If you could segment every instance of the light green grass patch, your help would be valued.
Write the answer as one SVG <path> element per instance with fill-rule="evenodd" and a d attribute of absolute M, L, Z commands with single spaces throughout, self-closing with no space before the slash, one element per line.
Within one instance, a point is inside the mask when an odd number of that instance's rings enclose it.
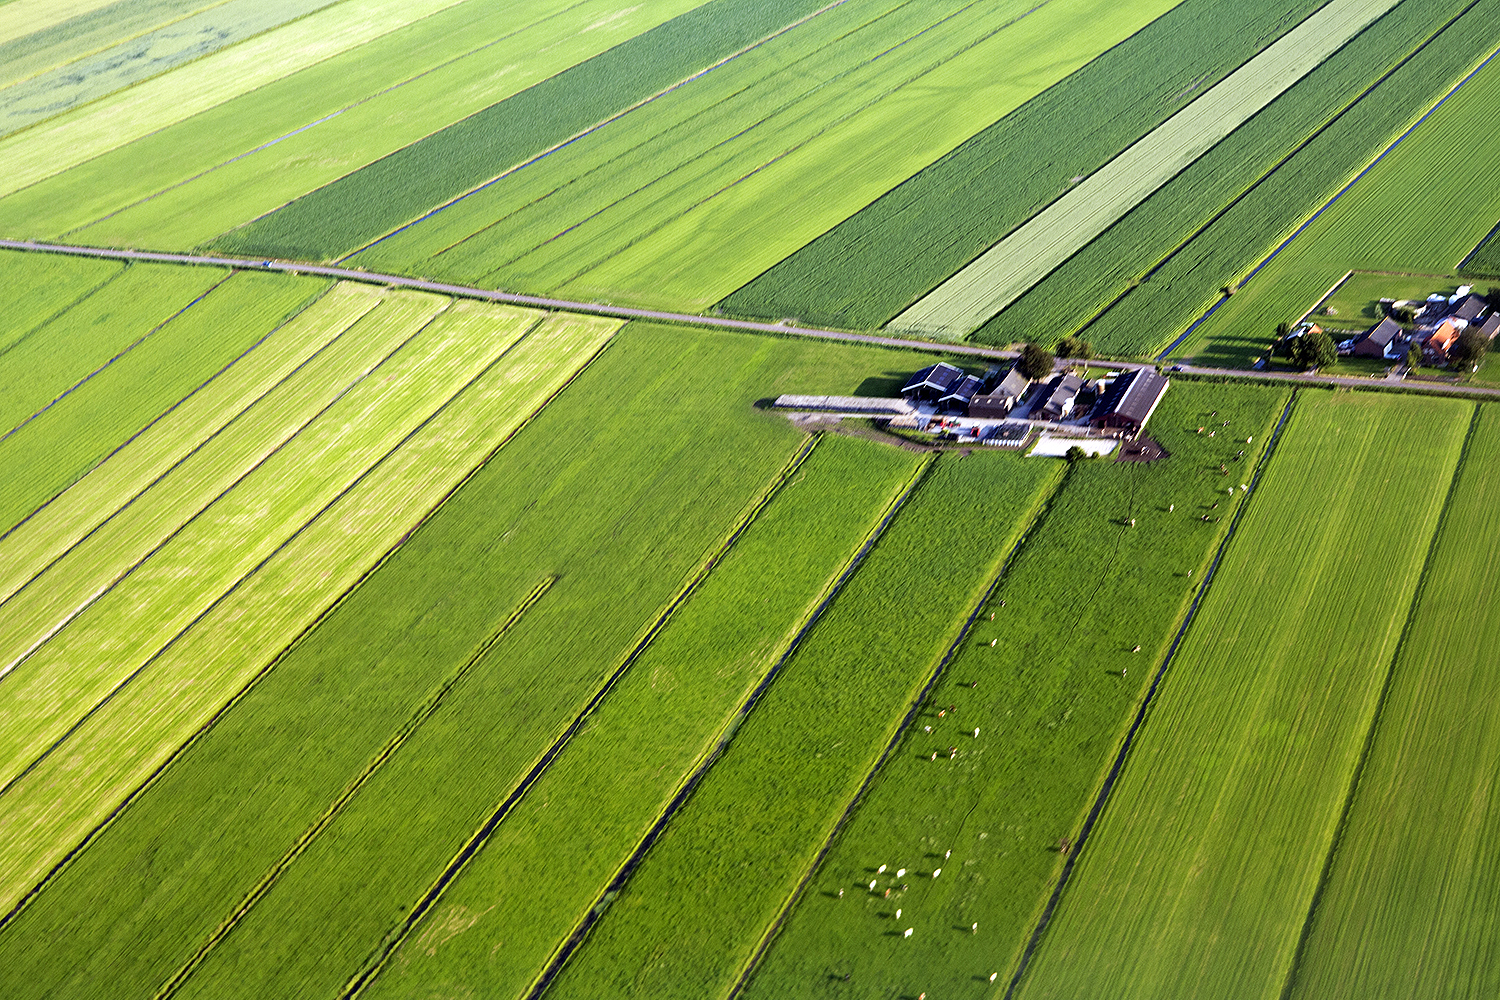
<path fill-rule="evenodd" d="M 124 265 L 118 262 L 20 252 L 0 251 L 0 356 L 50 318 L 65 310 L 91 291 L 122 272 Z"/>

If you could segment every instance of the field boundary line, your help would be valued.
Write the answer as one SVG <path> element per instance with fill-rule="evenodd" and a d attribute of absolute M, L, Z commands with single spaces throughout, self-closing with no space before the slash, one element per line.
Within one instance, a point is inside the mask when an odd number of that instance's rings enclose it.
<path fill-rule="evenodd" d="M 78 305 L 98 292 L 125 273 L 129 266 L 128 260 L 126 266 L 108 275 L 101 281 L 89 288 L 23 333 L 10 343 L 0 347 L 0 358 L 33 336 L 39 331 L 64 315 Z"/>
<path fill-rule="evenodd" d="M 681 808 L 685 805 L 708 772 L 729 748 L 739 727 L 777 676 L 878 543 L 889 525 L 924 480 L 935 463 L 935 456 L 930 455 L 918 462 L 913 472 L 892 497 L 882 515 L 830 584 L 826 586 L 821 600 L 805 618 L 774 663 L 720 733 L 712 749 L 700 758 L 700 763 L 686 778 L 636 848 L 576 925 L 573 931 L 557 948 L 525 995 L 528 1000 L 538 1000 L 578 948 L 583 945 L 589 931 L 607 909 L 609 904 L 625 887 L 630 877 Z"/>
<path fill-rule="evenodd" d="M 1397 665 L 1415 622 L 1444 531 L 1446 516 L 1460 487 L 1460 481 L 1482 418 L 1483 406 L 1474 404 L 1470 423 L 1442 506 L 1438 515 L 1421 573 L 1411 599 L 1401 633 L 1391 653 L 1381 688 L 1358 758 L 1351 772 L 1339 818 L 1298 935 L 1297 945 L 1287 969 L 1280 996 L 1282 1000 L 1292 1000 L 1298 970 L 1302 965 L 1316 915 L 1329 882 L 1371 751 L 1381 727 L 1384 712 L 1394 681 Z"/>
<path fill-rule="evenodd" d="M 91 606 L 110 592 L 170 542 L 207 510 L 241 484 L 245 478 L 253 473 L 293 441 L 308 427 L 372 374 L 381 365 L 423 331 L 437 317 L 434 316 L 369 369 L 349 383 L 332 399 L 293 431 L 285 440 L 255 461 L 253 465 L 217 494 L 211 498 L 194 513 L 171 531 L 168 535 L 139 558 L 127 565 L 119 576 L 90 595 L 81 603 L 68 612 L 64 618 L 50 629 L 27 650 L 8 664 L 0 664 L 0 684 L 14 670 L 22 665 L 57 634 Z M 146 493 L 142 490 L 126 504 L 117 509 L 111 517 L 107 518 L 87 534 L 91 535 Z M 188 456 L 151 482 L 153 487 L 185 461 Z M 14 782 L 23 775 L 18 775 L 15 779 L 0 786 L 0 795 L 4 794 Z M 223 432 L 221 430 L 194 449 L 194 454 Z M 66 556 L 65 552 L 44 568 L 42 573 Z M 253 574 L 262 563 L 245 575 Z M 26 586 L 35 581 L 35 575 Z M 382 456 L 375 464 L 379 463 L 386 456 Z M 321 508 L 313 519 L 322 513 Z M 295 537 L 300 530 L 289 537 Z"/>
<path fill-rule="evenodd" d="M 499 628 L 479 644 L 465 662 L 445 680 L 407 719 L 359 773 L 267 872 L 185 963 L 153 994 L 153 1000 L 166 1000 L 175 995 L 212 951 L 272 887 L 281 875 L 342 812 L 345 807 L 368 781 L 443 704 L 447 696 L 492 650 L 557 581 L 557 576 L 546 576 L 512 611 Z"/>
<path fill-rule="evenodd" d="M 630 105 L 508 168 L 497 175 L 450 198 L 415 218 L 352 250 L 332 258 L 335 263 L 340 263 L 416 225 L 521 170 L 625 116 L 701 78 L 716 69 L 772 41 L 830 10 L 843 5 L 848 0 L 833 0 L 824 6 L 719 59 L 702 69 Z M 469 120 L 477 115 L 510 99 L 506 98 L 431 133 L 373 162 L 388 158 L 445 129 Z M 314 192 L 307 192 L 267 212 L 242 223 L 219 235 L 217 239 L 269 216 L 295 201 Z M 313 190 L 320 190 L 351 176 L 365 165 Z M 575 67 L 571 66 L 535 83 L 532 87 L 557 77 Z M 581 65 L 589 59 L 573 65 Z"/>
<path fill-rule="evenodd" d="M 736 1000 L 748 986 L 760 964 L 844 829 L 862 803 L 864 796 L 879 775 L 890 756 L 904 739 L 930 697 L 933 689 L 971 632 L 974 625 L 1037 529 L 1045 520 L 1055 501 L 1067 484 L 1072 470 L 1070 465 L 1047 494 L 1034 503 L 1026 524 L 983 588 L 969 615 L 960 626 L 880 754 L 849 801 L 801 878 L 784 900 L 776 916 L 769 924 L 726 995 L 726 1000 Z"/>
<path fill-rule="evenodd" d="M 1455 271 L 1463 270 L 1482 249 L 1500 232 L 1500 221 L 1463 257 L 1455 267 Z"/>
<path fill-rule="evenodd" d="M 806 460 L 823 437 L 813 433 L 802 440 L 787 461 L 752 500 L 729 530 L 650 624 L 623 659 L 559 735 L 471 835 L 393 930 L 378 945 L 372 957 L 345 982 L 338 995 L 339 1000 L 355 997 L 376 978 L 399 947 L 488 841 L 491 834 L 544 774 L 582 726 L 697 589 Z"/>
<path fill-rule="evenodd" d="M 1413 123 L 1386 146 L 1352 178 L 1314 212 L 1241 279 L 1228 287 L 1238 290 L 1244 288 L 1252 279 L 1374 168 L 1453 96 L 1500 54 L 1500 47 L 1496 47 L 1466 75 L 1453 85 Z M 1156 356 L 1156 361 L 1164 360 L 1231 298 L 1221 292 L 1214 303 L 1175 340 Z M 1454 18 L 1428 41 L 1434 40 L 1476 6 L 1479 0 Z M 1393 74 L 1400 65 L 1390 70 Z"/>
<path fill-rule="evenodd" d="M 1256 492 L 1262 477 L 1271 464 L 1278 444 L 1295 410 L 1298 394 L 1295 390 L 1286 403 L 1251 476 L 1244 500 L 1235 511 L 1161 664 L 1155 672 L 1094 801 L 1075 840 L 1056 884 L 1041 912 L 1033 931 L 1028 939 L 1004 994 L 1005 1000 L 1011 1000 L 1019 987 L 1030 962 L 1061 899 L 1074 869 L 1126 763 L 1136 735 L 1148 717 L 1156 695 L 1215 578 L 1217 571 Z"/>
<path fill-rule="evenodd" d="M 92 465 L 76 479 L 6 530 L 0 532 L 0 543 L 26 524 L 159 422 L 164 419 L 310 307 L 327 292 L 315 295 L 254 344 L 226 364 L 202 383 L 135 432 L 130 437 Z M 250 409 L 344 335 L 351 324 L 262 393 L 170 466 L 116 508 L 91 529 L 69 545 L 67 549 L 9 594 L 0 597 L 0 607 L 27 587 L 68 552 L 137 500 L 164 477 L 238 420 Z"/>
<path fill-rule="evenodd" d="M 177 760 L 205 735 L 263 679 L 325 621 L 371 576 L 378 570 L 438 511 L 551 402 L 604 352 L 613 338 L 603 344 L 553 393 L 494 448 L 405 533 L 391 546 L 358 578 L 296 635 L 235 693 L 157 767 L 73 848 L 7 912 L 0 915 L 0 933 L 94 840 Z M 544 321 L 544 317 L 531 327 L 533 331 Z"/>
<path fill-rule="evenodd" d="M 1292 325 L 1294 327 L 1301 324 L 1324 304 L 1354 275 L 1355 271 L 1351 269 L 1347 271 L 1336 281 L 1302 314 L 1296 320 Z"/>
<path fill-rule="evenodd" d="M 190 309 L 227 282 L 235 273 L 231 271 L 206 290 L 113 355 L 101 365 L 9 430 L 0 435 L 1 444 L 69 396 L 161 330 L 183 315 Z M 27 339 L 39 331 L 40 327 L 28 334 Z"/>

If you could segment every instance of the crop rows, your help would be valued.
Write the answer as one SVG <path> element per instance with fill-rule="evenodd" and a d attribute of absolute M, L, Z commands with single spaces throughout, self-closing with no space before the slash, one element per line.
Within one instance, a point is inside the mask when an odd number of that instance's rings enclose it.
<path fill-rule="evenodd" d="M 1398 0 L 1333 0 L 1166 122 L 1153 130 L 892 320 L 890 329 L 959 340 L 1003 308 L 1312 70 L 1347 41 L 1395 5 Z"/>
<path fill-rule="evenodd" d="M 1500 232 L 1500 227 L 1491 232 L 1481 245 L 1477 248 L 1465 265 L 1465 270 L 1482 275 L 1500 275 L 1500 239 L 1495 238 L 1495 232 Z"/>
<path fill-rule="evenodd" d="M 1500 618 L 1491 589 L 1477 585 L 1500 556 L 1493 506 L 1500 456 L 1496 409 L 1482 406 L 1435 543 L 1419 597 L 1394 666 L 1378 722 L 1293 979 L 1289 997 L 1331 997 L 1484 995 L 1493 992 L 1500 980 L 1493 948 L 1497 908 L 1493 845 L 1496 817 L 1491 791 L 1497 750 L 1495 644 L 1500 637 Z"/>
<path fill-rule="evenodd" d="M 809 993 L 813 983 L 849 974 L 857 995 L 872 995 L 885 985 L 909 994 L 962 995 L 975 976 L 1008 980 L 1068 856 L 1056 850 L 1061 838 L 1075 838 L 1120 742 L 1173 638 L 1239 503 L 1226 500 L 1221 464 L 1232 469 L 1235 486 L 1248 477 L 1286 398 L 1260 388 L 1175 383 L 1152 420 L 1152 433 L 1172 454 L 1161 463 L 1078 462 L 1023 547 L 912 731 L 882 769 L 754 975 L 745 997 L 782 997 Z M 944 868 L 939 880 L 893 878 L 899 868 L 926 870 Z M 957 743 L 958 759 L 934 764 L 927 754 Z M 888 867 L 872 893 L 867 885 L 881 863 Z M 1220 431 L 1213 439 L 1194 430 L 1210 422 Z M 910 940 L 889 935 L 913 927 Z"/>
<path fill-rule="evenodd" d="M 1026 339 L 1033 330 L 1049 330 L 1060 336 L 1075 332 L 1146 277 L 1148 273 L 1281 162 L 1357 100 L 1382 101 L 1378 78 L 1439 34 L 1445 24 L 1471 4 L 1471 0 L 1406 0 L 1358 35 L 1325 62 L 980 329 L 974 339 L 996 344 Z M 1101 324 L 1083 335 L 1094 339 L 1095 347 L 1111 354 L 1139 354 L 1159 349 L 1169 332 L 1154 324 L 1117 325 L 1106 335 Z M 1369 154 L 1360 142 L 1325 147 L 1321 156 L 1341 161 L 1346 171 L 1356 171 Z"/>
<path fill-rule="evenodd" d="M 0 335 L 0 357 L 49 319 L 65 310 L 122 272 L 124 266 L 117 262 L 70 258 L 48 255 L 6 252 L 0 255 Z"/>
<path fill-rule="evenodd" d="M 321 259 L 351 252 L 440 204 L 496 176 L 500 172 L 559 143 L 823 6 L 820 0 L 714 0 L 612 48 L 347 175 L 214 242 L 216 247 L 226 251 Z"/>
<path fill-rule="evenodd" d="M 1472 407 L 1456 401 L 1322 393 L 1300 398 L 1272 462 L 1176 657 L 1021 986 L 1021 997 L 1281 996 L 1304 922 L 1327 857 L 1470 422 Z"/>
<path fill-rule="evenodd" d="M 119 42 L 159 28 L 202 7 L 201 0 L 158 0 L 152 3 L 121 6 L 113 2 L 43 2 L 28 0 L 22 3 L 8 3 L 12 13 L 0 19 L 0 85 L 8 85 L 77 60 Z"/>
<path fill-rule="evenodd" d="M 1308 310 L 1338 277 L 1351 269 L 1442 275 L 1452 271 L 1460 259 L 1483 237 L 1500 213 L 1500 193 L 1484 180 L 1483 163 L 1500 151 L 1500 139 L 1484 127 L 1500 104 L 1500 59 L 1492 60 L 1237 292 L 1178 350 L 1201 358 L 1247 361 L 1264 351 L 1278 322 L 1294 320 Z M 1457 51 L 1443 69 L 1460 76 L 1500 45 L 1500 30 L 1492 25 L 1500 4 L 1489 4 L 1473 12 L 1488 18 L 1485 34 L 1474 35 L 1483 22 L 1462 19 L 1453 27 L 1462 33 L 1452 39 Z M 1449 282 L 1436 277 L 1434 289 Z M 1457 81 L 1447 77 L 1447 88 Z"/>
<path fill-rule="evenodd" d="M 685 779 L 729 733 L 738 709 L 777 661 L 918 463 L 913 455 L 832 435 L 827 436 L 608 695 L 580 734 L 506 817 L 435 908 L 395 954 L 367 996 L 406 995 L 419 984 L 500 996 L 523 996 L 671 801 Z M 538 883 L 537 870 L 552 874 Z"/>
<path fill-rule="evenodd" d="M 102 974 L 123 991 L 151 991 L 175 973 L 215 928 L 439 685 L 491 638 L 502 620 L 548 575 L 558 580 L 372 779 L 205 961 L 194 978 L 212 982 L 233 968 L 248 995 L 263 995 L 278 982 L 335 993 L 614 670 L 736 516 L 796 447 L 799 437 L 780 419 L 749 405 L 769 391 L 847 391 L 890 360 L 886 351 L 632 326 L 564 392 L 178 759 L 0 937 L 0 976 L 13 996 L 87 994 Z M 288 960 L 236 966 L 236 947 Z M 75 962 L 56 962 L 57 926 L 65 926 Z M 611 419 L 600 419 L 598 400 L 614 399 Z"/>
<path fill-rule="evenodd" d="M 43 852 L 59 854 L 75 843 L 325 611 L 361 579 L 440 501 L 496 448 L 599 348 L 619 324 L 599 318 L 560 317 L 542 324 L 416 431 L 205 613 L 150 664 L 150 668 L 69 736 L 65 754 L 50 755 L 0 800 L 8 817 L 31 830 L 23 848 L 7 843 L 7 859 L 33 880 L 46 870 Z M 502 346 L 535 322 L 535 316 L 486 306 L 457 305 L 432 326 L 458 328 Z"/>
<path fill-rule="evenodd" d="M 729 313 L 772 317 L 795 316 L 809 322 L 861 328 L 883 324 L 1070 188 L 1161 123 L 1318 8 L 1320 3 L 1231 3 L 1226 0 L 1189 0 L 1181 3 L 726 298 L 721 305 Z M 1048 38 L 1047 52 L 1067 47 L 1072 37 Z M 1098 116 L 1101 105 L 1119 112 Z"/>
<path fill-rule="evenodd" d="M 842 5 L 554 154 L 544 164 L 516 172 L 355 258 L 370 266 L 441 274 L 480 284 L 553 290 L 566 295 L 701 308 L 824 230 L 1160 12 L 1159 2 L 1105 5 L 1092 1 L 1049 5 L 897 4 L 883 0 Z M 1052 42 L 1087 22 L 1090 42 L 1059 53 Z M 936 93 L 951 94 L 939 113 L 914 113 Z"/>

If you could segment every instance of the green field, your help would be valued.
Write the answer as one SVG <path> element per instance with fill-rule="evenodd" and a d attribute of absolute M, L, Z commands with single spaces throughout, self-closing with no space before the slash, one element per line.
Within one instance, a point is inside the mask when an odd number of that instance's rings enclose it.
<path fill-rule="evenodd" d="M 0 358 L 49 319 L 66 310 L 80 299 L 121 273 L 123 266 L 116 262 L 6 252 L 0 255 L 0 318 Z"/>
<path fill-rule="evenodd" d="M 1492 232 L 1476 250 L 1474 254 L 1464 266 L 1465 271 L 1484 276 L 1495 276 L 1500 275 L 1500 241 Z"/>
<path fill-rule="evenodd" d="M 1100 823 L 1091 835 L 1019 991 L 1022 997 L 1280 996 L 1387 677 L 1473 412 L 1473 405 L 1455 401 L 1312 392 L 1298 399 L 1289 425 L 1129 756 Z"/>

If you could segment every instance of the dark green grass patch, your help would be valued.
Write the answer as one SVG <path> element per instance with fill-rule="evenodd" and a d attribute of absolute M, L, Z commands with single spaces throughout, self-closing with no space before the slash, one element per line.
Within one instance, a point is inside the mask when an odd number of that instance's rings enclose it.
<path fill-rule="evenodd" d="M 213 247 L 230 252 L 322 259 L 350 252 L 506 170 L 819 8 L 822 0 L 714 0 L 611 49 L 300 198 L 273 213 L 215 241 Z"/>
<path fill-rule="evenodd" d="M 1482 276 L 1500 276 L 1500 224 L 1489 234 L 1464 265 L 1463 271 Z"/>
<path fill-rule="evenodd" d="M 1276 0 L 1248 3 L 1225 0 L 1187 0 L 731 295 L 720 304 L 727 313 L 769 317 L 796 316 L 808 322 L 855 328 L 878 327 L 1069 189 L 1075 178 L 1090 174 L 1320 7 L 1318 0 Z"/>

